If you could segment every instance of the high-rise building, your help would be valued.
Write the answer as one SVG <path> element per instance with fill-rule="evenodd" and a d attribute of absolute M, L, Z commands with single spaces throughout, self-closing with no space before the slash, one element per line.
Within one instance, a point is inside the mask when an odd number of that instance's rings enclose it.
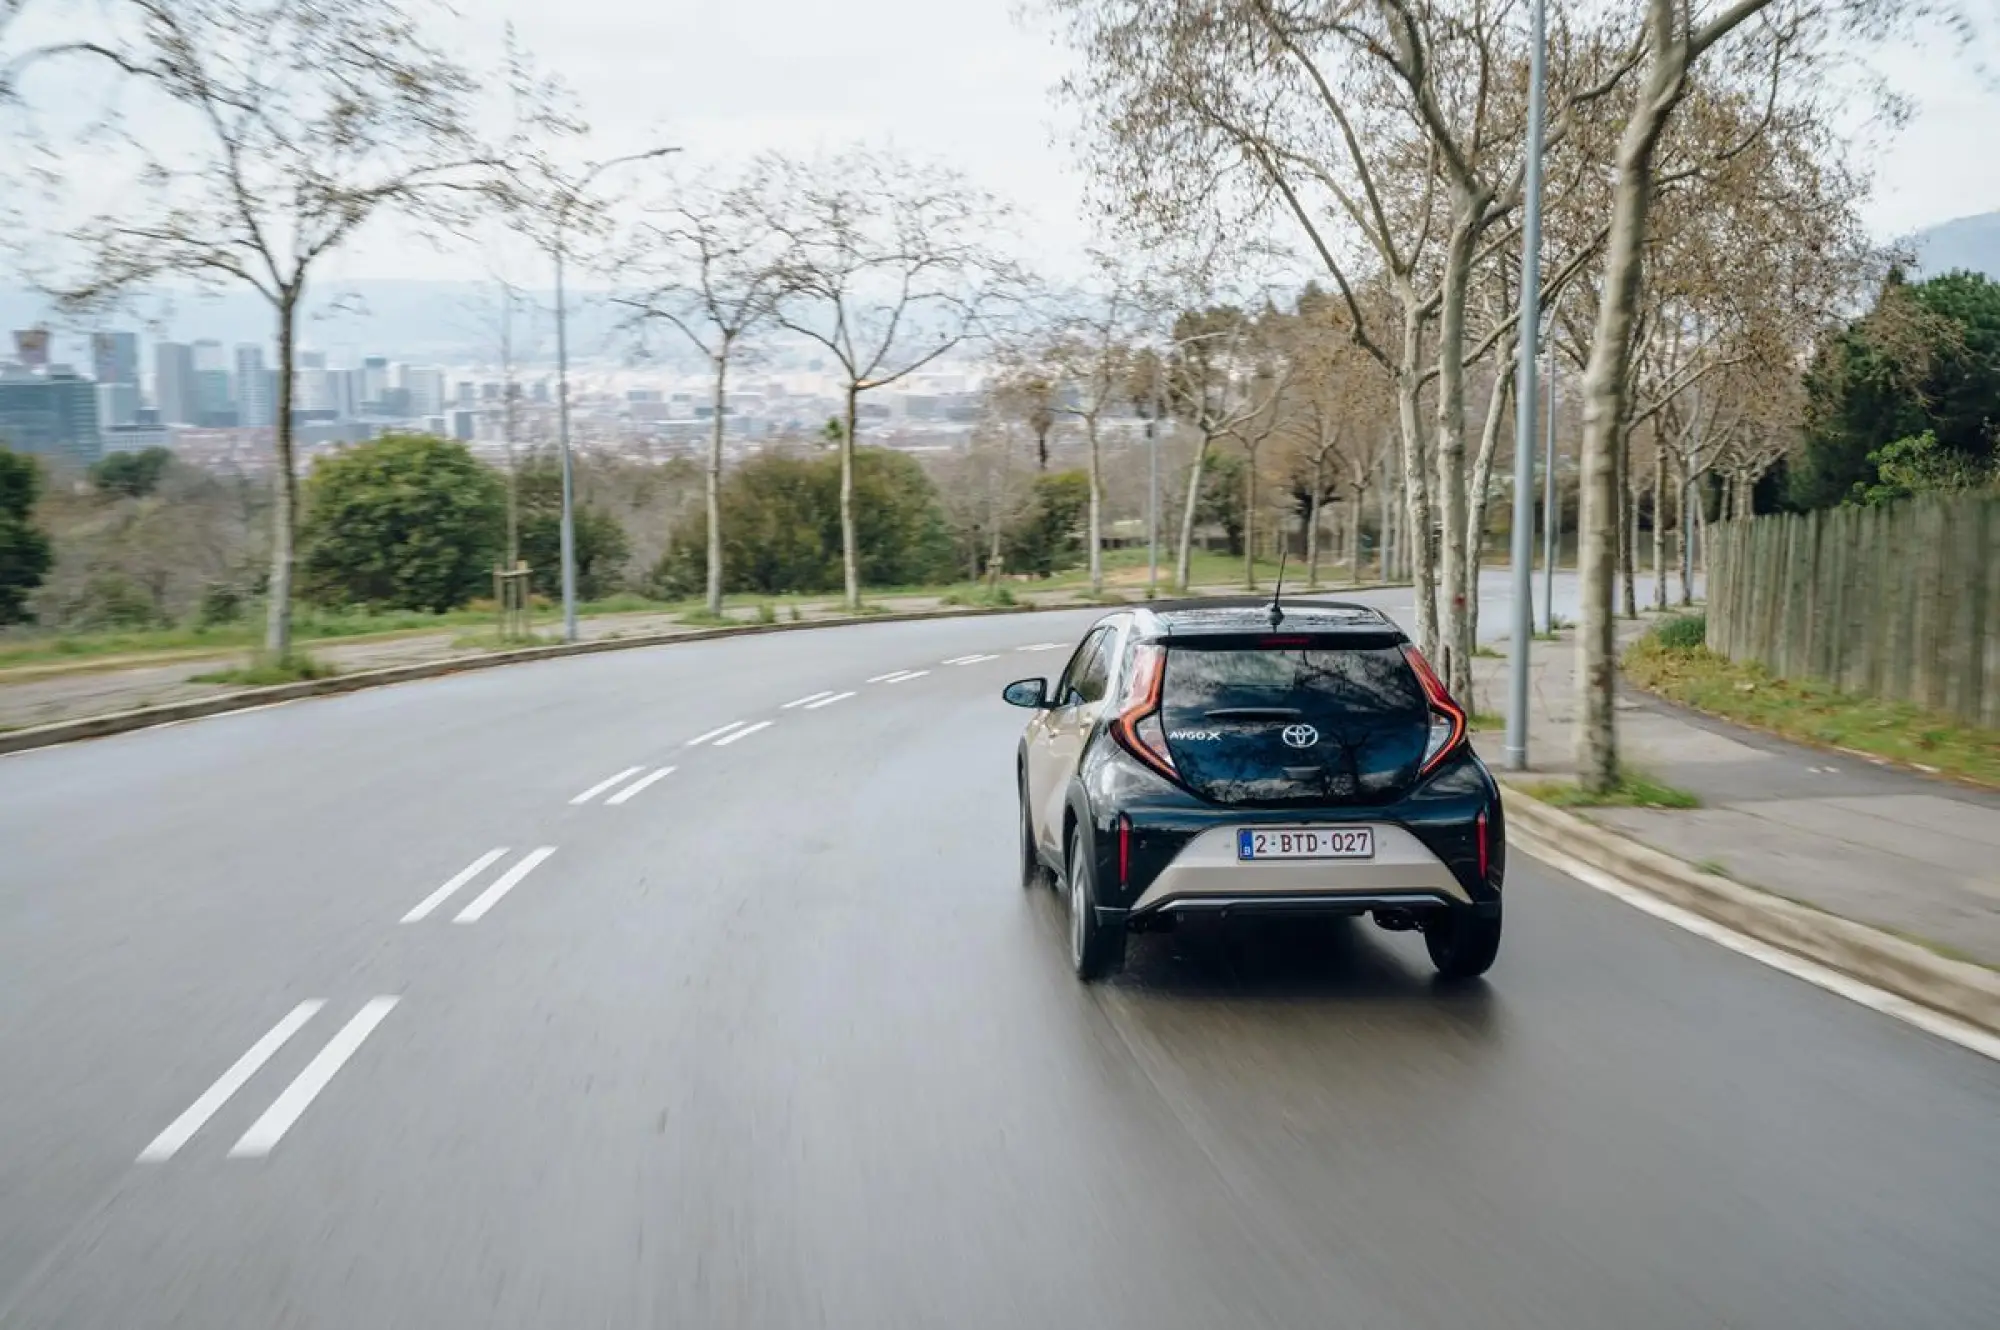
<path fill-rule="evenodd" d="M 141 405 L 140 389 L 136 383 L 130 383 L 111 380 L 97 382 L 96 387 L 98 417 L 101 429 L 130 426 L 136 422 Z"/>
<path fill-rule="evenodd" d="M 66 460 L 85 467 L 99 459 L 101 446 L 95 382 L 72 373 L 67 366 L 53 366 L 41 375 L 22 368 L 0 375 L 0 443 L 18 451 Z"/>
<path fill-rule="evenodd" d="M 401 364 L 397 369 L 399 385 L 407 395 L 407 413 L 415 417 L 427 417 L 441 414 L 445 406 L 445 376 L 443 370 Z"/>
<path fill-rule="evenodd" d="M 197 423 L 197 394 L 192 348 L 185 344 L 160 341 L 155 348 L 154 400 L 162 422 L 168 425 Z"/>
<path fill-rule="evenodd" d="M 361 371 L 349 369 L 324 370 L 328 391 L 328 405 L 337 420 L 351 420 L 360 415 L 360 399 Z"/>
<path fill-rule="evenodd" d="M 121 331 L 100 331 L 92 334 L 91 342 L 94 378 L 101 384 L 139 385 L 139 345 L 137 334 Z"/>
<path fill-rule="evenodd" d="M 219 341 L 202 340 L 194 343 L 191 347 L 196 387 L 196 423 L 205 427 L 227 427 L 237 424 L 234 390 L 227 352 Z"/>
<path fill-rule="evenodd" d="M 389 378 L 389 362 L 385 356 L 370 356 L 363 359 L 361 371 L 360 396 L 364 407 L 371 407 L 382 402 L 390 385 Z"/>
<path fill-rule="evenodd" d="M 265 367 L 262 347 L 255 344 L 239 344 L 234 351 L 237 395 L 237 416 L 239 425 L 254 428 L 270 427 L 276 423 L 276 387 L 273 373 Z"/>

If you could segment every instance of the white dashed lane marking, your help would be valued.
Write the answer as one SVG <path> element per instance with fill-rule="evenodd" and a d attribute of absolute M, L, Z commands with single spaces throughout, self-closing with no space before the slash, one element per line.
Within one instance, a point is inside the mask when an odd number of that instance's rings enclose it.
<path fill-rule="evenodd" d="M 339 1031 L 260 1116 L 229 1151 L 230 1158 L 249 1158 L 267 1155 L 398 1002 L 395 996 L 374 997 Z"/>
<path fill-rule="evenodd" d="M 695 746 L 717 738 L 743 726 L 746 722 L 738 721 L 733 721 L 727 724 L 698 736 L 688 741 L 688 746 Z"/>
<path fill-rule="evenodd" d="M 569 800 L 572 805 L 584 804 L 643 770 L 639 765 L 626 769 L 596 784 Z"/>
<path fill-rule="evenodd" d="M 928 675 L 930 671 L 926 670 L 906 671 L 898 676 L 886 680 L 887 683 L 894 684 L 905 682 Z"/>
<path fill-rule="evenodd" d="M 505 846 L 487 852 L 458 873 L 402 917 L 401 922 L 410 923 L 421 921 L 462 887 L 477 877 L 508 852 Z"/>
<path fill-rule="evenodd" d="M 260 1039 L 139 1154 L 138 1162 L 163 1162 L 174 1155 L 323 1005 L 322 1000 L 312 999 L 300 1003 Z"/>
<path fill-rule="evenodd" d="M 555 853 L 556 846 L 544 846 L 531 851 L 498 878 L 455 917 L 454 922 L 462 924 L 477 922 L 539 865 Z"/>
<path fill-rule="evenodd" d="M 902 670 L 895 670 L 869 678 L 866 682 L 871 684 L 887 682 L 891 682 L 907 675 L 910 671 Z"/>
<path fill-rule="evenodd" d="M 843 691 L 823 698 L 808 704 L 805 709 L 812 710 L 822 708 L 852 697 L 857 694 L 852 691 Z"/>
<path fill-rule="evenodd" d="M 657 769 L 609 797 L 606 801 L 607 806 L 622 805 L 674 771 L 674 767 L 669 766 Z"/>
<path fill-rule="evenodd" d="M 1026 645 L 1015 649 L 1021 652 L 1039 652 L 1060 649 L 1063 644 L 1050 642 Z"/>
<path fill-rule="evenodd" d="M 810 705 L 815 702 L 832 696 L 832 690 L 819 691 L 783 704 L 780 709 L 792 709 Z"/>
<path fill-rule="evenodd" d="M 715 741 L 714 747 L 726 746 L 769 727 L 774 723 L 770 721 L 761 721 L 736 730 Z"/>
<path fill-rule="evenodd" d="M 961 666 L 996 659 L 998 655 L 992 654 L 973 654 L 943 661 L 942 664 L 948 666 Z"/>

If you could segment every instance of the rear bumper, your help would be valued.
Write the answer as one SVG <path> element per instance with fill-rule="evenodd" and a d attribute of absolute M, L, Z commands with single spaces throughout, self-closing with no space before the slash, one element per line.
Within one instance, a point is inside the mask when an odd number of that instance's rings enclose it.
<path fill-rule="evenodd" d="M 1374 823 L 1375 854 L 1368 860 L 1246 862 L 1237 857 L 1235 831 L 1230 827 L 1213 827 L 1195 836 L 1150 882 L 1129 909 L 1134 920 L 1163 912 L 1200 911 L 1298 911 L 1352 914 L 1387 908 L 1432 908 L 1473 903 L 1456 876 L 1422 841 L 1400 826 Z"/>

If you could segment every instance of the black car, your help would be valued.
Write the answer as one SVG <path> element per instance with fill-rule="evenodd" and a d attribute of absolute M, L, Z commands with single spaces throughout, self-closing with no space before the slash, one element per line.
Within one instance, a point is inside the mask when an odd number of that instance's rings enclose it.
<path fill-rule="evenodd" d="M 1499 788 L 1467 741 L 1468 718 L 1406 636 L 1381 612 L 1363 605 L 1317 602 L 1277 603 L 1236 599 L 1173 604 L 1112 613 L 1091 626 L 1054 686 L 1034 678 L 1008 685 L 1005 700 L 1035 710 L 1019 750 L 1020 850 L 1026 883 L 1058 878 L 1069 900 L 1073 966 L 1087 980 L 1120 967 L 1129 933 L 1169 927 L 1194 912 L 1286 911 L 1371 916 L 1385 929 L 1420 929 L 1438 971 L 1454 979 L 1481 975 L 1495 961 L 1501 933 L 1505 840 Z"/>

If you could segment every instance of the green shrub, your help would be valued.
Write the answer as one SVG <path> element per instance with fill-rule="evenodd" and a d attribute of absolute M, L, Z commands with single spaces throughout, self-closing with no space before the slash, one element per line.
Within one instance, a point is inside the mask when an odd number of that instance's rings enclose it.
<path fill-rule="evenodd" d="M 1653 630 L 1653 635 L 1659 647 L 1666 650 L 1685 651 L 1702 648 L 1705 644 L 1706 625 L 1705 614 L 1687 614 L 1675 616 L 1666 620 Z"/>

